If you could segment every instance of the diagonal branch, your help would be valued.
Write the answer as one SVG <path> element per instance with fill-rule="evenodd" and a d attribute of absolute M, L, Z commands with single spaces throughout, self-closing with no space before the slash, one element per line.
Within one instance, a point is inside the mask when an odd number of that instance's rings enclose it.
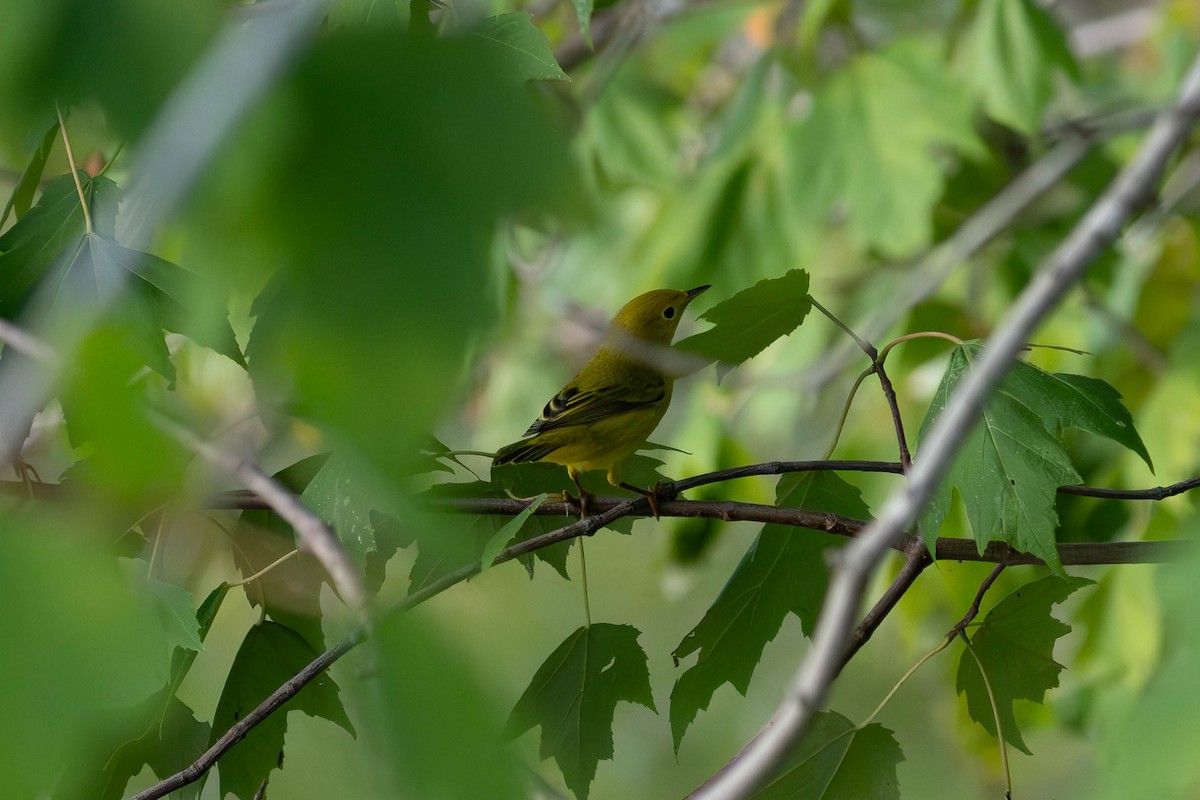
<path fill-rule="evenodd" d="M 360 612 L 365 609 L 367 596 L 362 576 L 335 534 L 317 515 L 301 503 L 298 497 L 258 468 L 231 452 L 222 449 L 200 439 L 184 427 L 158 416 L 157 424 L 186 447 L 213 465 L 231 474 L 249 490 L 262 499 L 265 504 L 293 527 L 299 540 L 299 549 L 311 552 L 324 567 L 338 593 L 352 610 Z"/>
<path fill-rule="evenodd" d="M 1040 321 L 1050 312 L 1089 265 L 1118 235 L 1124 225 L 1151 195 L 1167 161 L 1200 116 L 1200 58 L 1190 68 L 1177 104 L 1162 113 L 1133 159 L 1041 267 L 991 338 L 982 358 L 972 368 L 931 431 L 906 486 L 890 495 L 877 520 L 844 550 L 844 557 L 831 582 L 810 647 L 765 734 L 748 748 L 697 797 L 712 800 L 747 797 L 766 783 L 809 727 L 839 669 L 849 640 L 854 616 L 872 570 L 934 492 L 978 416 L 990 391 L 1006 373 Z"/>

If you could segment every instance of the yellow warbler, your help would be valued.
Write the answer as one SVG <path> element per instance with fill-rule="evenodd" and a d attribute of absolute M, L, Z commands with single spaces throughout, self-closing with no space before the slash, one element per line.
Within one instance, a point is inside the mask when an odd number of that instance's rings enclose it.
<path fill-rule="evenodd" d="M 649 497 L 654 515 L 658 516 L 657 498 L 654 493 L 620 482 L 619 463 L 634 453 L 654 430 L 669 406 L 675 377 L 661 367 L 661 348 L 669 347 L 685 307 L 710 286 L 706 285 L 688 291 L 656 290 L 640 295 L 623 306 L 612 321 L 599 351 L 582 370 L 545 405 L 539 418 L 525 431 L 526 438 L 498 450 L 492 465 L 543 461 L 565 465 L 580 494 L 581 512 L 586 515 L 588 494 L 579 482 L 582 471 L 606 469 L 608 482 Z"/>

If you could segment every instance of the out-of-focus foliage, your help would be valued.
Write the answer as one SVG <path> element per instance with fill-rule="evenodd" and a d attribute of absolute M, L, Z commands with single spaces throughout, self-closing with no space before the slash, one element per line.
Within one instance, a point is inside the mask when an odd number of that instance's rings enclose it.
<path fill-rule="evenodd" d="M 370 637 L 178 796 L 526 797 L 543 783 L 583 798 L 682 797 L 732 757 L 769 717 L 813 629 L 840 541 L 823 531 L 719 520 L 621 520 L 587 539 L 588 612 L 580 596 L 582 549 L 569 541 L 497 566 L 401 615 L 390 611 L 406 595 L 571 521 L 535 513 L 515 518 L 448 510 L 466 498 L 544 498 L 575 489 L 565 470 L 550 463 L 490 469 L 481 453 L 513 440 L 587 357 L 611 312 L 653 287 L 713 286 L 681 324 L 681 363 L 720 362 L 679 382 L 654 455 L 638 454 L 622 477 L 639 488 L 740 463 L 840 457 L 896 460 L 896 430 L 869 374 L 841 427 L 847 389 L 869 364 L 823 316 L 810 315 L 809 294 L 881 350 L 892 337 L 935 329 L 965 344 L 908 340 L 886 362 L 909 432 L 938 415 L 978 345 L 1135 150 L 1200 49 L 1200 9 L 1188 0 L 1115 6 L 1031 0 L 762 2 L 330 2 L 211 158 L 185 136 L 164 146 L 171 176 L 145 167 L 156 121 L 182 108 L 202 120 L 229 95 L 219 75 L 254 16 L 305 9 L 305 2 L 168 4 L 165 0 L 17 0 L 0 10 L 0 313 L 58 349 L 51 363 L 6 344 L 0 350 L 0 447 L 20 447 L 22 460 L 0 477 L 0 783 L 14 797 L 126 797 L 187 766 L 268 694 L 360 622 L 338 597 L 319 562 L 275 512 L 210 508 L 218 491 L 239 488 L 172 436 L 168 419 L 260 466 L 333 527 L 372 595 Z M 1197 532 L 1194 492 L 1155 503 L 1055 495 L 1062 483 L 1129 488 L 1172 482 L 1200 473 L 1200 147 L 1196 133 L 1170 165 L 1160 191 L 1036 334 L 1071 350 L 1032 349 L 993 402 L 926 516 L 925 534 L 998 540 L 1042 556 L 1054 569 L 1010 566 L 962 647 L 927 664 L 872 717 L 886 692 L 962 616 L 987 571 L 940 562 L 915 584 L 836 684 L 832 705 L 762 797 L 1001 796 L 993 695 L 1021 796 L 1185 798 L 1196 794 L 1194 561 L 1158 566 L 1062 567 L 1055 543 L 1188 538 Z M 810 474 L 709 484 L 684 494 L 867 517 L 901 477 Z M 119 223 L 140 189 L 179 173 L 201 176 L 147 245 L 121 241 Z M 1087 152 L 1037 198 L 1010 209 L 1013 184 L 1082 140 Z M 633 497 L 588 473 L 593 493 Z M 963 234 L 1002 217 L 983 243 Z"/>

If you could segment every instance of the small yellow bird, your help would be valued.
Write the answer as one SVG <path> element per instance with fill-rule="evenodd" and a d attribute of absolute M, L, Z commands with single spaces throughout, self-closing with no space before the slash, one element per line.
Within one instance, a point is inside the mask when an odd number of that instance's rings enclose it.
<path fill-rule="evenodd" d="M 529 437 L 499 449 L 492 465 L 542 461 L 565 465 L 580 494 L 581 513 L 586 516 L 588 495 L 579 481 L 583 471 L 606 469 L 609 483 L 648 497 L 656 519 L 658 515 L 657 496 L 652 492 L 620 482 L 620 463 L 642 446 L 661 420 L 669 406 L 675 376 L 658 366 L 655 349 L 669 347 L 685 307 L 710 286 L 704 285 L 687 291 L 655 290 L 631 299 L 614 317 L 600 349 L 582 370 L 546 404 L 541 414 L 523 435 Z"/>

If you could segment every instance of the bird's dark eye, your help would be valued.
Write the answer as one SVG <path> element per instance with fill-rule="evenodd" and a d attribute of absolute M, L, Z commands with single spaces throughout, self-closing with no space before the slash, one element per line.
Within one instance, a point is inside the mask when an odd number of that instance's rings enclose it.
<path fill-rule="evenodd" d="M 668 319 L 672 319 L 675 315 L 675 307 L 668 306 L 663 312 L 664 318 Z"/>

